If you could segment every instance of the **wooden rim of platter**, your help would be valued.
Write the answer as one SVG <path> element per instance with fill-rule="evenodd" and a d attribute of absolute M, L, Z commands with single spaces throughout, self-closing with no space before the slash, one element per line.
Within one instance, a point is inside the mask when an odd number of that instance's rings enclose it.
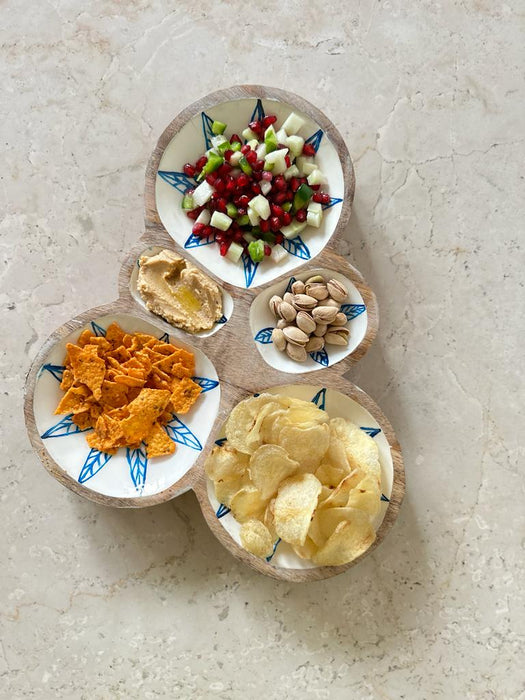
<path fill-rule="evenodd" d="M 205 519 L 215 536 L 236 557 L 258 571 L 274 578 L 297 582 L 323 579 L 338 574 L 356 564 L 382 541 L 396 520 L 404 494 L 404 469 L 400 446 L 389 422 L 372 399 L 343 376 L 368 350 L 376 335 L 379 321 L 376 297 L 358 270 L 335 250 L 350 216 L 355 186 L 354 170 L 346 145 L 332 122 L 318 109 L 302 98 L 284 90 L 256 85 L 242 85 L 214 92 L 189 106 L 178 115 L 162 133 L 147 166 L 145 188 L 145 231 L 126 257 L 119 274 L 119 297 L 114 301 L 85 311 L 56 329 L 43 344 L 33 362 L 26 378 L 24 410 L 28 434 L 34 448 L 47 471 L 61 483 L 79 495 L 106 506 L 130 508 L 145 507 L 163 503 L 191 489 L 195 492 Z M 224 102 L 244 98 L 273 99 L 288 103 L 306 114 L 322 128 L 339 153 L 344 177 L 344 197 L 338 222 L 328 243 L 318 255 L 284 274 L 259 287 L 244 289 L 223 281 L 211 270 L 196 263 L 233 297 L 233 314 L 219 331 L 207 337 L 192 335 L 174 327 L 139 304 L 131 295 L 130 280 L 139 255 L 149 246 L 160 246 L 185 256 L 185 252 L 164 228 L 158 213 L 155 198 L 155 184 L 159 162 L 168 144 L 187 121 L 204 110 Z M 213 436 L 217 434 L 234 405 L 247 396 L 273 387 L 291 384 L 321 386 L 346 394 L 366 409 L 378 422 L 389 444 L 394 468 L 392 492 L 386 513 L 372 547 L 360 557 L 341 567 L 321 567 L 306 569 L 281 568 L 252 555 L 235 542 L 216 517 L 207 495 L 204 462 L 214 444 Z M 34 407 L 34 395 L 38 375 L 52 348 L 66 336 L 103 315 L 126 314 L 144 320 L 166 333 L 203 351 L 215 367 L 220 381 L 221 396 L 219 409 L 207 441 L 193 465 L 178 481 L 154 495 L 123 498 L 104 495 L 81 484 L 63 469 L 49 454 L 36 426 Z M 267 364 L 256 349 L 248 321 L 250 307 L 255 297 L 267 288 L 303 271 L 322 268 L 337 271 L 349 279 L 361 294 L 367 310 L 367 327 L 363 339 L 352 353 L 335 364 L 313 372 L 290 374 Z M 232 348 L 235 348 L 235 358 L 232 362 Z"/>

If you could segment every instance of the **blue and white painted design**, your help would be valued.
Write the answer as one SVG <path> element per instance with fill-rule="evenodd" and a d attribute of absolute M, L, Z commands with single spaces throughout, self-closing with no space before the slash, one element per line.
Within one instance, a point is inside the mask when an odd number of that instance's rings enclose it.
<path fill-rule="evenodd" d="M 217 446 L 221 446 L 223 445 L 227 442 L 227 438 L 225 437 L 224 437 L 216 440 L 215 439 L 215 443 Z"/>
<path fill-rule="evenodd" d="M 318 409 L 325 410 L 326 404 L 326 388 L 322 388 L 317 392 L 311 400 L 311 402 L 318 406 Z"/>
<path fill-rule="evenodd" d="M 202 451 L 202 445 L 197 437 L 183 421 L 174 414 L 172 420 L 166 424 L 165 429 L 170 439 L 177 443 L 198 451 Z"/>
<path fill-rule="evenodd" d="M 266 556 L 266 561 L 269 562 L 270 562 L 275 554 L 277 548 L 280 542 L 282 541 L 281 538 L 278 538 L 274 544 L 272 554 L 267 557 Z"/>
<path fill-rule="evenodd" d="M 266 116 L 264 108 L 261 99 L 259 98 L 256 103 L 256 105 L 251 115 L 250 122 L 255 121 L 262 120 Z"/>
<path fill-rule="evenodd" d="M 246 288 L 249 288 L 255 276 L 259 263 L 254 263 L 249 255 L 245 252 L 243 252 L 242 256 L 243 270 L 244 268 L 245 284 Z"/>
<path fill-rule="evenodd" d="M 101 326 L 94 321 L 92 321 L 91 324 L 92 329 L 94 334 L 98 337 L 105 337 L 106 335 L 106 329 Z"/>
<path fill-rule="evenodd" d="M 310 357 L 316 362 L 321 365 L 325 367 L 329 366 L 329 357 L 327 352 L 325 348 L 318 351 L 310 353 Z"/>
<path fill-rule="evenodd" d="M 169 343 L 170 342 L 169 335 L 166 331 L 162 336 L 160 336 L 159 340 L 163 342 Z"/>
<path fill-rule="evenodd" d="M 345 314 L 348 320 L 350 321 L 352 320 L 366 311 L 366 306 L 363 304 L 345 304 L 341 306 L 341 312 Z"/>
<path fill-rule="evenodd" d="M 313 146 L 316 152 L 317 152 L 320 146 L 324 133 L 320 128 L 315 133 L 305 140 L 305 144 L 308 144 Z"/>
<path fill-rule="evenodd" d="M 297 281 L 295 277 L 293 275 L 289 280 L 285 290 L 285 293 L 291 293 L 293 284 Z"/>
<path fill-rule="evenodd" d="M 228 320 L 226 316 L 224 315 L 222 315 L 220 319 L 216 322 L 217 325 L 221 324 L 225 324 L 227 321 Z"/>
<path fill-rule="evenodd" d="M 196 183 L 193 179 L 188 177 L 185 173 L 173 171 L 158 171 L 159 177 L 172 186 L 183 195 L 185 194 L 188 189 L 192 189 L 196 187 Z"/>
<path fill-rule="evenodd" d="M 184 249 L 189 249 L 196 248 L 204 246 L 209 245 L 215 242 L 215 233 L 211 234 L 205 238 L 197 237 L 192 232 L 184 244 Z"/>
<path fill-rule="evenodd" d="M 143 442 L 138 448 L 134 449 L 126 448 L 126 458 L 128 465 L 131 479 L 137 491 L 142 492 L 146 481 L 147 470 L 148 464 L 148 460 L 145 443 Z"/>
<path fill-rule="evenodd" d="M 268 344 L 272 343 L 272 333 L 274 329 L 271 327 L 267 327 L 258 331 L 255 336 L 253 340 L 262 344 Z"/>
<path fill-rule="evenodd" d="M 82 429 L 73 422 L 73 414 L 69 414 L 63 418 L 54 425 L 45 431 L 41 436 L 41 439 L 56 438 L 89 431 L 91 428 Z"/>
<path fill-rule="evenodd" d="M 92 448 L 89 452 L 82 467 L 78 477 L 78 481 L 81 485 L 92 478 L 108 463 L 112 456 L 111 454 L 104 453 Z"/>
<path fill-rule="evenodd" d="M 373 438 L 377 436 L 381 431 L 381 429 L 379 428 L 375 428 L 360 426 L 360 429 L 371 437 Z"/>
<path fill-rule="evenodd" d="M 210 117 L 204 112 L 201 113 L 202 128 L 206 149 L 204 150 L 208 150 L 212 148 L 212 143 L 211 139 L 213 138 L 214 134 L 212 130 L 212 126 L 214 120 Z"/>
<path fill-rule="evenodd" d="M 224 505 L 225 504 L 220 504 L 216 512 L 216 517 L 219 519 L 231 512 L 231 509 Z"/>
<path fill-rule="evenodd" d="M 299 235 L 292 239 L 284 238 L 281 244 L 284 249 L 291 254 L 303 260 L 309 260 L 311 256 L 308 246 L 304 242 Z"/>
<path fill-rule="evenodd" d="M 48 364 L 44 364 L 41 369 L 41 371 L 47 371 L 60 383 L 63 377 L 63 373 L 66 367 L 62 365 Z"/>
<path fill-rule="evenodd" d="M 342 198 L 334 197 L 331 196 L 328 204 L 323 204 L 321 209 L 325 210 L 330 208 L 338 204 L 342 203 Z"/>
<path fill-rule="evenodd" d="M 215 388 L 219 385 L 218 381 L 203 377 L 193 376 L 192 380 L 202 388 L 202 394 Z"/>

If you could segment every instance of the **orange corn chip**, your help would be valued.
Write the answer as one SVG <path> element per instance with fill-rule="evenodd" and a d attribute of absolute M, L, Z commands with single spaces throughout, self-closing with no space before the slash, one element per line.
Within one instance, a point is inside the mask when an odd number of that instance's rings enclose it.
<path fill-rule="evenodd" d="M 155 367 L 160 369 L 171 375 L 179 378 L 192 376 L 194 372 L 194 362 L 190 362 L 186 356 L 190 354 L 182 350 L 177 350 L 162 360 L 155 363 Z"/>
<path fill-rule="evenodd" d="M 93 427 L 93 422 L 89 410 L 73 415 L 72 420 L 82 431 L 88 428 Z"/>
<path fill-rule="evenodd" d="M 158 423 L 154 423 L 153 427 L 145 439 L 147 446 L 147 457 L 150 458 L 171 454 L 175 452 L 175 444 L 169 437 L 163 428 Z"/>
<path fill-rule="evenodd" d="M 112 348 L 111 344 L 107 340 L 105 337 L 99 336 L 101 337 L 92 337 L 89 343 L 90 345 L 94 345 L 100 348 L 105 352 L 111 350 Z"/>
<path fill-rule="evenodd" d="M 106 340 L 110 343 L 115 347 L 121 345 L 124 335 L 124 333 L 120 327 L 116 323 L 112 323 L 107 329 L 106 334 Z"/>
<path fill-rule="evenodd" d="M 93 333 L 87 329 L 83 331 L 82 332 L 79 337 L 76 344 L 77 345 L 82 348 L 83 347 L 88 343 L 90 342 L 93 335 Z"/>
<path fill-rule="evenodd" d="M 85 348 L 81 349 L 74 345 L 67 343 L 68 352 L 71 359 L 71 364 L 75 379 L 84 384 L 91 390 L 95 398 L 100 398 L 101 386 L 104 379 L 105 369 L 105 364 L 104 360 Z"/>
<path fill-rule="evenodd" d="M 128 403 L 127 387 L 116 382 L 105 380 L 102 385 L 101 390 L 101 397 L 100 399 L 101 403 L 109 405 L 112 408 L 118 408 Z"/>
<path fill-rule="evenodd" d="M 63 391 L 67 391 L 74 383 L 74 375 L 70 369 L 65 369 L 62 376 L 62 380 L 60 386 Z"/>
<path fill-rule="evenodd" d="M 184 376 L 178 383 L 174 383 L 173 387 L 173 391 L 171 395 L 171 402 L 174 412 L 184 414 L 188 412 L 195 402 L 202 391 L 201 387 L 190 379 Z"/>
<path fill-rule="evenodd" d="M 142 389 L 141 387 L 132 387 L 128 388 L 128 398 L 129 402 L 132 402 L 140 393 Z"/>
<path fill-rule="evenodd" d="M 85 410 L 86 400 L 89 395 L 89 389 L 84 386 L 77 386 L 79 387 L 72 386 L 61 399 L 54 413 L 58 415 L 73 413 L 79 413 Z"/>
<path fill-rule="evenodd" d="M 119 363 L 123 363 L 131 359 L 131 354 L 127 348 L 123 345 L 117 347 L 111 352 L 106 356 L 109 361 L 111 359 Z"/>
<path fill-rule="evenodd" d="M 146 381 L 144 379 L 140 379 L 123 374 L 119 374 L 114 377 L 114 382 L 130 387 L 142 387 Z"/>

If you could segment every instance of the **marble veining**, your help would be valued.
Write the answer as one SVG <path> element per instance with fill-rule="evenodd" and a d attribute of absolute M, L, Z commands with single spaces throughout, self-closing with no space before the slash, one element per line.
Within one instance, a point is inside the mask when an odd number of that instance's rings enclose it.
<path fill-rule="evenodd" d="M 440 3 L 380 0 L 243 3 L 114 1 L 8 0 L 1 5 L 0 117 L 2 162 L 0 177 L 1 325 L 0 516 L 0 698 L 26 698 L 240 698 L 384 699 L 517 700 L 525 698 L 524 643 L 525 618 L 523 452 L 523 228 L 523 5 L 516 0 L 444 0 Z M 49 332 L 78 312 L 116 298 L 118 265 L 142 232 L 144 168 L 159 135 L 178 110 L 214 89 L 248 81 L 292 89 L 322 108 L 345 137 L 356 168 L 355 205 L 342 250 L 377 292 L 381 330 L 372 348 L 350 376 L 383 407 L 403 444 L 408 491 L 396 526 L 378 550 L 344 575 L 315 584 L 291 585 L 259 576 L 233 559 L 210 534 L 192 493 L 152 509 L 122 511 L 100 507 L 74 495 L 45 474 L 26 437 L 22 413 L 24 377 L 32 359 Z"/>

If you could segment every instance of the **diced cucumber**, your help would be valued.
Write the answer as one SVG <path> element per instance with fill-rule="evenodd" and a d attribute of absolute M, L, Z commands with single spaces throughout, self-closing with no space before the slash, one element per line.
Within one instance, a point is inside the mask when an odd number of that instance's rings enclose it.
<path fill-rule="evenodd" d="M 276 264 L 280 262 L 288 256 L 289 254 L 280 244 L 276 244 L 276 245 L 272 247 L 270 258 L 272 262 Z"/>
<path fill-rule="evenodd" d="M 273 167 L 271 169 L 274 174 L 281 174 L 285 172 L 288 167 L 286 163 L 285 158 L 288 152 L 287 148 L 279 149 L 267 154 L 265 158 L 265 170 L 267 165 L 273 164 Z"/>
<path fill-rule="evenodd" d="M 294 157 L 297 157 L 301 155 L 304 144 L 304 140 L 301 136 L 295 135 L 289 135 L 283 143 L 285 143 Z"/>
<path fill-rule="evenodd" d="M 282 127 L 288 135 L 295 135 L 302 127 L 306 121 L 295 113 L 293 112 L 290 114 L 282 125 Z"/>
<path fill-rule="evenodd" d="M 273 125 L 271 125 L 266 129 L 264 137 L 264 141 L 266 148 L 267 153 L 274 152 L 277 148 L 279 142 Z"/>
<path fill-rule="evenodd" d="M 203 209 L 203 211 L 201 212 L 196 220 L 196 223 L 201 223 L 206 225 L 210 224 L 211 214 L 208 209 Z"/>
<path fill-rule="evenodd" d="M 317 167 L 314 163 L 313 158 L 308 156 L 297 156 L 295 163 L 299 170 L 301 175 L 308 175 L 311 171 Z"/>
<path fill-rule="evenodd" d="M 218 135 L 219 135 L 223 134 L 227 127 L 227 125 L 226 124 L 219 121 L 213 121 L 211 129 L 213 134 Z"/>
<path fill-rule="evenodd" d="M 285 180 L 289 180 L 293 177 L 298 177 L 300 173 L 300 172 L 296 165 L 294 164 L 291 166 L 285 171 L 284 176 Z"/>
<path fill-rule="evenodd" d="M 327 181 L 325 176 L 320 169 L 315 169 L 307 176 L 307 181 L 309 185 L 317 185 L 326 184 Z"/>
<path fill-rule="evenodd" d="M 321 224 L 323 215 L 322 211 L 315 211 L 307 210 L 307 224 L 316 228 L 319 228 Z"/>
<path fill-rule="evenodd" d="M 282 128 L 277 131 L 276 135 L 278 143 L 285 144 L 288 137 L 286 131 Z"/>
<path fill-rule="evenodd" d="M 269 218 L 270 214 L 270 205 L 267 199 L 261 194 L 259 194 L 252 198 L 247 206 L 250 208 L 261 218 L 265 220 Z"/>
<path fill-rule="evenodd" d="M 320 212 L 322 211 L 322 207 L 321 203 L 311 200 L 308 205 L 307 210 L 309 212 Z"/>
<path fill-rule="evenodd" d="M 309 186 L 304 183 L 302 183 L 295 193 L 293 203 L 295 210 L 297 210 L 305 207 L 311 198 L 313 194 L 313 190 Z"/>
<path fill-rule="evenodd" d="M 256 240 L 255 236 L 254 236 L 249 232 L 247 232 L 243 234 L 243 236 L 244 240 L 249 243 Z"/>
<path fill-rule="evenodd" d="M 208 182 L 204 181 L 194 190 L 193 197 L 194 206 L 201 206 L 208 202 L 212 195 L 215 190 Z"/>
<path fill-rule="evenodd" d="M 233 241 L 231 241 L 226 257 L 233 262 L 236 263 L 238 262 L 243 252 L 243 246 Z"/>
<path fill-rule="evenodd" d="M 211 226 L 215 227 L 222 231 L 228 230 L 232 222 L 232 218 L 226 214 L 216 211 L 212 215 L 210 222 Z"/>
<path fill-rule="evenodd" d="M 212 143 L 214 148 L 219 150 L 219 146 L 220 146 L 226 142 L 227 142 L 227 139 L 221 134 L 222 135 L 217 135 L 212 137 L 211 140 Z"/>
<path fill-rule="evenodd" d="M 252 226 L 254 226 L 258 225 L 260 221 L 260 217 L 259 216 L 251 207 L 248 207 L 247 211 L 247 215 Z"/>
<path fill-rule="evenodd" d="M 267 147 L 265 143 L 262 143 L 257 147 L 256 152 L 258 161 L 259 160 L 264 160 L 265 157 L 268 151 L 267 152 Z"/>
<path fill-rule="evenodd" d="M 252 168 L 250 164 L 244 155 L 241 155 L 241 157 L 239 160 L 239 164 L 238 164 L 241 169 L 245 174 L 250 175 L 252 174 Z"/>
<path fill-rule="evenodd" d="M 248 141 L 246 145 L 247 145 L 253 150 L 257 149 L 257 148 L 259 145 L 259 141 L 256 139 L 252 139 Z"/>
<path fill-rule="evenodd" d="M 238 213 L 237 207 L 231 202 L 228 202 L 226 206 L 227 214 L 229 216 L 232 218 L 236 218 Z"/>
<path fill-rule="evenodd" d="M 259 184 L 259 185 L 262 195 L 266 196 L 270 191 L 272 186 L 270 182 L 265 180 L 261 180 Z"/>
<path fill-rule="evenodd" d="M 257 139 L 257 134 L 248 127 L 242 131 L 242 135 L 245 140 Z"/>
<path fill-rule="evenodd" d="M 194 203 L 194 199 L 192 195 L 185 194 L 182 199 L 181 206 L 182 210 L 190 210 L 194 209 L 197 205 Z"/>
<path fill-rule="evenodd" d="M 295 238 L 296 236 L 306 228 L 307 224 L 306 222 L 299 222 L 295 220 L 288 225 L 281 227 L 280 231 L 286 238 L 291 239 Z"/>
<path fill-rule="evenodd" d="M 243 157 L 243 154 L 238 150 L 233 153 L 230 158 L 229 162 L 232 167 L 238 166 L 241 158 Z"/>
<path fill-rule="evenodd" d="M 257 240 L 250 242 L 248 248 L 248 252 L 253 262 L 257 263 L 262 261 L 264 258 L 264 242 L 261 240 Z"/>

